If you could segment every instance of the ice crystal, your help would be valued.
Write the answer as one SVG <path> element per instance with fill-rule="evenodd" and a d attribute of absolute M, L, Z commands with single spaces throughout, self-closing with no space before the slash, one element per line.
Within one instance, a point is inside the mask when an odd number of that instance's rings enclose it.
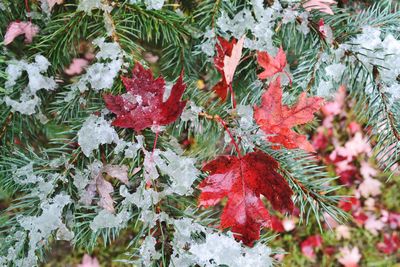
<path fill-rule="evenodd" d="M 27 87 L 22 92 L 19 100 L 13 100 L 8 96 L 4 97 L 4 102 L 14 110 L 19 112 L 22 114 L 30 115 L 35 113 L 36 107 L 40 104 L 40 100 L 36 94 L 40 89 L 49 90 L 54 90 L 57 86 L 57 85 L 53 77 L 49 77 L 45 76 L 46 72 L 50 65 L 49 61 L 43 55 L 35 55 L 35 62 L 29 63 L 24 60 L 10 60 L 6 69 L 7 80 L 5 83 L 5 88 L 9 91 L 16 85 L 17 79 L 22 76 L 23 72 L 27 73 L 29 81 Z"/>
<path fill-rule="evenodd" d="M 222 12 L 217 21 L 217 25 L 220 29 L 226 35 L 232 36 L 239 39 L 248 32 L 251 32 L 254 38 L 245 38 L 244 47 L 263 51 L 273 51 L 277 49 L 273 47 L 272 37 L 274 34 L 273 28 L 275 24 L 275 20 L 281 17 L 282 6 L 276 0 L 271 7 L 264 8 L 263 1 L 261 0 L 253 0 L 252 4 L 255 16 L 253 16 L 252 11 L 248 9 L 244 9 L 239 12 L 231 19 L 227 14 Z"/>
<path fill-rule="evenodd" d="M 251 106 L 247 105 L 238 105 L 237 107 L 237 111 L 239 118 L 240 116 L 239 124 L 242 129 L 250 129 L 253 125 L 253 109 Z"/>
<path fill-rule="evenodd" d="M 42 213 L 38 216 L 20 216 L 16 218 L 18 222 L 24 230 L 29 232 L 29 249 L 27 258 L 22 259 L 14 262 L 19 266 L 35 266 L 37 258 L 36 259 L 35 253 L 36 249 L 44 245 L 47 241 L 50 236 L 55 230 L 62 229 L 62 231 L 69 231 L 66 227 L 62 221 L 62 212 L 65 206 L 69 204 L 71 200 L 69 196 L 63 193 L 60 193 L 53 198 L 45 201 L 41 205 Z"/>
<path fill-rule="evenodd" d="M 72 85 L 71 89 L 73 93 L 78 90 L 81 92 L 88 90 L 87 85 L 90 84 L 91 88 L 96 91 L 99 91 L 107 88 L 111 88 L 113 84 L 116 77 L 121 69 L 123 62 L 123 53 L 119 45 L 115 43 L 105 42 L 105 38 L 98 38 L 92 42 L 101 49 L 97 54 L 96 57 L 98 61 L 87 68 L 85 74 L 81 76 L 78 82 Z M 71 99 L 72 95 L 68 95 L 65 101 Z"/>
<path fill-rule="evenodd" d="M 99 229 L 108 228 L 120 228 L 124 226 L 127 222 L 130 216 L 130 214 L 128 211 L 124 210 L 119 213 L 115 215 L 107 210 L 103 209 L 98 213 L 94 219 L 90 224 L 90 228 L 94 231 L 98 231 Z"/>
<path fill-rule="evenodd" d="M 91 15 L 93 10 L 96 9 L 100 9 L 109 12 L 112 10 L 112 7 L 105 4 L 104 5 L 104 1 L 100 0 L 80 0 L 77 9 L 78 11 L 82 11 Z"/>
<path fill-rule="evenodd" d="M 343 64 L 339 63 L 335 63 L 335 64 L 328 65 L 325 69 L 327 76 L 332 77 L 332 78 L 335 82 L 339 82 L 340 81 L 344 71 L 345 71 L 346 66 Z"/>
<path fill-rule="evenodd" d="M 371 72 L 374 66 L 380 66 L 379 70 L 380 78 L 385 86 L 384 89 L 387 93 L 389 97 L 389 104 L 393 104 L 399 96 L 397 79 L 400 74 L 400 40 L 397 40 L 393 35 L 389 34 L 383 38 L 383 35 L 379 28 L 375 28 L 370 26 L 364 26 L 361 34 L 359 34 L 343 47 L 345 49 L 350 50 L 357 54 L 357 60 L 360 60 Z M 371 93 L 373 89 L 371 86 L 366 88 L 366 93 Z"/>
<path fill-rule="evenodd" d="M 145 0 L 145 3 L 147 7 L 147 9 L 152 9 L 159 10 L 163 7 L 164 3 L 164 0 Z"/>
<path fill-rule="evenodd" d="M 175 193 L 179 195 L 190 195 L 193 191 L 191 187 L 193 183 L 197 178 L 200 172 L 195 166 L 195 159 L 177 155 L 172 150 L 162 151 L 161 150 L 160 154 L 165 160 L 158 160 L 156 163 L 162 174 L 167 175 L 171 182 L 166 190 L 166 193 Z"/>
<path fill-rule="evenodd" d="M 99 145 L 104 144 L 118 143 L 119 139 L 118 135 L 114 128 L 110 124 L 110 122 L 106 121 L 103 117 L 99 117 L 94 115 L 90 115 L 83 124 L 81 129 L 77 132 L 78 139 L 78 143 L 81 148 L 83 153 L 88 157 L 91 155 L 93 150 L 97 149 Z"/>
<path fill-rule="evenodd" d="M 151 266 L 152 261 L 155 260 L 159 259 L 162 255 L 158 252 L 157 252 L 155 248 L 156 244 L 156 240 L 155 238 L 151 236 L 147 236 L 144 240 L 140 249 L 140 264 L 143 266 Z"/>
<path fill-rule="evenodd" d="M 185 109 L 182 113 L 181 116 L 181 120 L 185 122 L 191 122 L 190 127 L 194 128 L 195 131 L 199 132 L 202 130 L 201 125 L 199 121 L 199 113 L 202 112 L 203 108 L 196 105 L 194 102 L 190 101 L 189 101 L 186 108 Z"/>
<path fill-rule="evenodd" d="M 236 241 L 231 233 L 225 234 L 216 232 L 215 230 L 209 229 L 198 224 L 187 218 L 183 218 L 173 222 L 175 229 L 173 244 L 174 252 L 172 257 L 170 266 L 186 266 L 197 265 L 209 267 L 214 266 L 224 265 L 232 267 L 246 266 L 263 267 L 267 267 L 272 266 L 272 260 L 270 256 L 272 250 L 261 243 L 257 243 L 253 248 L 247 247 Z"/>

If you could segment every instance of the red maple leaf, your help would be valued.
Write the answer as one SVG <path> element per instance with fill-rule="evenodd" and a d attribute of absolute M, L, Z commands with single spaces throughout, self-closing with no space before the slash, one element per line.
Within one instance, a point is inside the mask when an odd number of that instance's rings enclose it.
<path fill-rule="evenodd" d="M 214 62 L 215 66 L 222 76 L 221 80 L 215 85 L 213 89 L 223 102 L 225 101 L 229 90 L 233 80 L 234 73 L 240 60 L 244 41 L 244 36 L 238 42 L 235 38 L 230 42 L 221 37 L 218 37 L 218 41 L 216 45 L 217 54 L 214 58 Z"/>
<path fill-rule="evenodd" d="M 166 125 L 175 121 L 181 114 L 186 104 L 186 101 L 180 101 L 186 86 L 183 82 L 183 72 L 177 81 L 173 86 L 169 98 L 163 103 L 163 97 L 165 89 L 165 80 L 161 77 L 154 79 L 152 72 L 143 68 L 140 63 L 136 63 L 132 73 L 132 78 L 123 77 L 121 78 L 126 89 L 127 93 L 120 95 L 105 95 L 104 98 L 107 108 L 112 112 L 118 116 L 112 123 L 112 125 L 124 128 L 131 128 L 136 131 L 140 131 L 148 127 Z"/>
<path fill-rule="evenodd" d="M 256 122 L 267 135 L 267 139 L 271 142 L 276 144 L 280 144 L 289 149 L 300 148 L 310 152 L 314 151 L 313 146 L 308 141 L 306 135 L 301 135 L 293 131 L 291 128 L 297 125 L 304 124 L 314 119 L 313 113 L 318 111 L 321 107 L 324 101 L 323 98 L 317 97 L 310 97 L 308 98 L 305 92 L 301 94 L 297 103 L 291 107 L 282 104 L 282 90 L 280 86 L 280 79 L 279 78 L 275 81 L 271 82 L 267 91 L 263 95 L 261 105 L 260 107 L 255 107 L 254 118 Z"/>
<path fill-rule="evenodd" d="M 310 236 L 305 240 L 301 243 L 301 250 L 304 256 L 305 256 L 311 260 L 315 260 L 316 255 L 315 253 L 315 249 L 321 247 L 323 241 L 321 236 L 319 235 L 312 235 L 314 236 Z"/>
<path fill-rule="evenodd" d="M 391 235 L 385 233 L 384 236 L 384 241 L 377 244 L 377 246 L 378 250 L 388 255 L 396 253 L 400 248 L 400 239 L 397 233 L 395 232 L 394 231 Z"/>
<path fill-rule="evenodd" d="M 228 201 L 222 213 L 220 226 L 222 229 L 229 228 L 235 233 L 235 237 L 241 240 L 248 245 L 252 245 L 254 241 L 260 239 L 260 226 L 270 226 L 270 216 L 268 211 L 260 198 L 261 194 L 269 200 L 273 208 L 280 211 L 286 211 L 291 212 L 294 207 L 291 197 L 293 193 L 287 182 L 277 171 L 279 164 L 275 159 L 261 151 L 255 151 L 247 154 L 241 158 L 234 156 L 220 156 L 205 165 L 202 170 L 211 173 L 208 177 L 200 183 L 199 187 L 201 191 L 199 199 L 199 205 L 206 207 L 213 206 L 220 202 L 223 198 L 227 197 Z"/>
<path fill-rule="evenodd" d="M 289 76 L 284 69 L 287 64 L 286 54 L 285 53 L 282 48 L 283 47 L 280 47 L 277 54 L 275 58 L 266 52 L 262 51 L 263 52 L 257 52 L 257 60 L 259 65 L 265 69 L 264 71 L 259 74 L 258 75 L 259 79 L 266 79 L 273 76 L 278 73 L 283 72 L 287 74 L 289 78 Z"/>

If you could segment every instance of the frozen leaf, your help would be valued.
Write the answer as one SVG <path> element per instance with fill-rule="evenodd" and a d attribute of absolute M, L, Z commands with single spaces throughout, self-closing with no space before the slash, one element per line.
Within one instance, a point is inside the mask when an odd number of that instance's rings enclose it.
<path fill-rule="evenodd" d="M 336 1 L 332 0 L 309 0 L 304 3 L 303 6 L 307 11 L 316 10 L 332 15 L 334 14 L 330 6 L 337 3 Z"/>
<path fill-rule="evenodd" d="M 30 22 L 23 22 L 13 21 L 15 22 L 11 22 L 7 29 L 4 39 L 4 44 L 7 45 L 11 43 L 17 36 L 21 35 L 25 35 L 25 42 L 27 43 L 31 43 L 33 39 L 33 38 L 39 31 L 39 27 L 35 25 Z"/>
<path fill-rule="evenodd" d="M 291 197 L 293 193 L 287 182 L 277 171 L 279 165 L 277 161 L 262 151 L 249 153 L 242 158 L 231 156 L 221 156 L 203 166 L 203 171 L 211 173 L 199 186 L 201 193 L 199 199 L 199 205 L 207 207 L 215 205 L 227 196 L 228 200 L 221 216 L 221 222 L 220 227 L 223 229 L 230 227 L 235 234 L 237 238 L 243 240 L 244 244 L 252 245 L 254 241 L 259 239 L 261 226 L 270 226 L 270 220 L 269 211 L 265 208 L 260 196 L 261 194 L 265 196 L 276 210 L 292 212 L 294 206 Z"/>
<path fill-rule="evenodd" d="M 111 193 L 113 193 L 114 189 L 111 183 L 107 181 L 101 176 L 99 176 L 96 180 L 96 186 L 100 197 L 99 204 L 101 207 L 108 211 L 112 212 L 116 211 L 114 209 L 113 200 L 111 196 Z"/>
<path fill-rule="evenodd" d="M 262 73 L 258 74 L 259 79 L 266 79 L 272 77 L 276 74 L 282 72 L 284 72 L 284 69 L 287 64 L 286 55 L 282 48 L 281 46 L 275 58 L 266 52 L 257 52 L 257 60 L 259 65 L 265 69 Z"/>
<path fill-rule="evenodd" d="M 120 166 L 116 165 L 106 165 L 105 167 L 104 165 L 103 171 L 105 172 L 112 177 L 113 177 L 121 181 L 122 183 L 127 184 L 128 184 L 128 167 L 125 165 Z"/>
<path fill-rule="evenodd" d="M 310 152 L 314 151 L 313 147 L 308 141 L 306 135 L 301 135 L 293 131 L 291 128 L 297 125 L 301 125 L 313 120 L 313 113 L 317 112 L 325 101 L 319 97 L 307 97 L 305 91 L 301 94 L 297 103 L 291 107 L 282 104 L 282 90 L 280 86 L 280 80 L 279 77 L 276 81 L 272 81 L 268 89 L 263 95 L 261 105 L 260 107 L 255 107 L 254 117 L 256 122 L 264 132 L 268 135 L 267 138 L 272 143 L 280 144 L 289 149 L 300 148 Z"/>
<path fill-rule="evenodd" d="M 115 166 L 109 165 L 103 166 L 100 162 L 96 162 L 91 165 L 91 174 L 93 181 L 92 185 L 95 185 L 98 193 L 100 197 L 99 205 L 105 209 L 110 212 L 114 212 L 113 200 L 110 193 L 113 193 L 114 189 L 111 183 L 104 178 L 103 172 L 105 172 L 112 177 L 116 178 L 125 184 L 129 183 L 128 182 L 127 171 L 127 166 Z M 89 189 L 92 190 L 93 187 Z"/>
<path fill-rule="evenodd" d="M 186 101 L 180 101 L 186 86 L 183 82 L 183 72 L 178 80 L 172 88 L 169 98 L 163 103 L 163 97 L 165 89 L 165 80 L 161 77 L 154 79 L 151 71 L 144 68 L 137 62 L 132 72 L 132 78 L 121 77 L 127 92 L 122 95 L 105 95 L 104 98 L 107 108 L 118 117 L 113 121 L 112 125 L 124 128 L 133 128 L 136 132 L 152 126 L 160 126 L 167 125 L 175 121 L 181 114 L 186 104 Z"/>

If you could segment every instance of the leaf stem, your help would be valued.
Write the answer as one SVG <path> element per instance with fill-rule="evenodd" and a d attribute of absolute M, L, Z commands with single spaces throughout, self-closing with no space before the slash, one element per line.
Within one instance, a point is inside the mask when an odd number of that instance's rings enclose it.
<path fill-rule="evenodd" d="M 29 13 L 29 19 L 31 23 L 32 21 L 32 20 L 30 12 L 31 12 L 30 9 L 29 4 L 29 0 L 25 0 L 24 3 L 25 1 L 25 8 L 27 13 Z"/>
<path fill-rule="evenodd" d="M 229 88 L 231 95 L 231 99 L 233 108 L 236 109 L 236 104 L 237 104 L 235 99 L 235 95 L 232 87 L 232 83 L 230 83 Z"/>
<path fill-rule="evenodd" d="M 155 132 L 155 136 L 152 152 L 152 158 L 155 151 L 159 135 L 159 131 L 157 131 Z"/>
<path fill-rule="evenodd" d="M 233 135 L 229 129 L 226 122 L 218 115 L 211 115 L 207 113 L 203 112 L 200 112 L 198 115 L 210 120 L 214 120 L 220 123 L 223 127 L 226 132 L 227 132 L 231 139 L 231 142 L 233 145 L 234 146 L 239 158 L 241 158 L 242 157 L 238 143 L 235 140 Z"/>

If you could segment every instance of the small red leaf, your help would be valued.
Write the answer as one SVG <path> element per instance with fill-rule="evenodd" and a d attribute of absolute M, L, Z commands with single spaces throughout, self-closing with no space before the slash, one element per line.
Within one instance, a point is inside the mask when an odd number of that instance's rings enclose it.
<path fill-rule="evenodd" d="M 258 74 L 259 79 L 266 79 L 270 77 L 272 77 L 276 74 L 282 72 L 284 72 L 284 69 L 287 64 L 286 55 L 281 46 L 275 58 L 266 52 L 257 52 L 257 60 L 259 65 L 265 69 L 262 73 Z"/>
<path fill-rule="evenodd" d="M 400 248 L 400 239 L 397 233 L 395 232 L 394 231 L 391 235 L 389 234 L 384 233 L 384 241 L 377 244 L 377 246 L 378 250 L 388 255 L 390 255 L 396 253 Z"/>
<path fill-rule="evenodd" d="M 222 76 L 221 80 L 213 88 L 216 93 L 221 99 L 223 101 L 225 101 L 230 86 L 233 80 L 234 74 L 237 67 L 241 58 L 244 41 L 244 36 L 238 41 L 234 38 L 230 42 L 218 36 L 218 42 L 216 45 L 217 54 L 214 58 L 214 62 L 215 66 Z"/>
<path fill-rule="evenodd" d="M 221 222 L 220 226 L 222 229 L 229 228 L 235 233 L 235 237 L 241 240 L 248 245 L 252 245 L 254 241 L 260 239 L 260 226 L 271 226 L 269 211 L 265 207 L 260 197 L 261 194 L 265 196 L 276 210 L 292 212 L 294 205 L 291 198 L 293 193 L 287 182 L 277 171 L 279 163 L 266 153 L 259 151 L 249 153 L 242 158 L 231 156 L 221 156 L 203 166 L 203 170 L 211 173 L 199 186 L 201 193 L 199 199 L 199 205 L 207 207 L 217 205 L 223 198 L 227 197 L 228 201 L 221 216 Z"/>
<path fill-rule="evenodd" d="M 313 120 L 313 113 L 317 112 L 321 107 L 324 101 L 323 98 L 317 97 L 307 97 L 305 91 L 301 94 L 297 103 L 291 107 L 282 104 L 282 90 L 280 86 L 280 80 L 279 78 L 275 81 L 271 82 L 269 88 L 263 95 L 261 105 L 260 107 L 255 107 L 254 118 L 256 122 L 264 132 L 268 135 L 267 138 L 272 143 L 280 144 L 289 149 L 300 148 L 310 152 L 314 151 L 312 145 L 307 141 L 307 137 L 294 132 L 291 128 L 297 125 L 301 125 Z"/>
<path fill-rule="evenodd" d="M 321 236 L 319 235 L 314 235 L 309 237 L 301 243 L 301 250 L 304 256 L 305 256 L 311 260 L 315 260 L 316 256 L 315 251 L 315 249 L 321 247 L 323 241 Z"/>
<path fill-rule="evenodd" d="M 180 76 L 172 88 L 171 93 L 167 101 L 163 103 L 163 97 L 165 89 L 165 80 L 161 77 L 154 79 L 152 72 L 143 68 L 140 63 L 137 63 L 132 71 L 132 78 L 122 77 L 122 81 L 128 93 L 121 95 L 105 95 L 104 98 L 106 105 L 109 110 L 117 115 L 117 118 L 113 121 L 112 125 L 124 128 L 133 128 L 136 132 L 152 126 L 158 126 L 167 125 L 175 121 L 181 114 L 186 104 L 186 101 L 180 101 L 186 86 L 183 82 L 183 72 Z"/>

